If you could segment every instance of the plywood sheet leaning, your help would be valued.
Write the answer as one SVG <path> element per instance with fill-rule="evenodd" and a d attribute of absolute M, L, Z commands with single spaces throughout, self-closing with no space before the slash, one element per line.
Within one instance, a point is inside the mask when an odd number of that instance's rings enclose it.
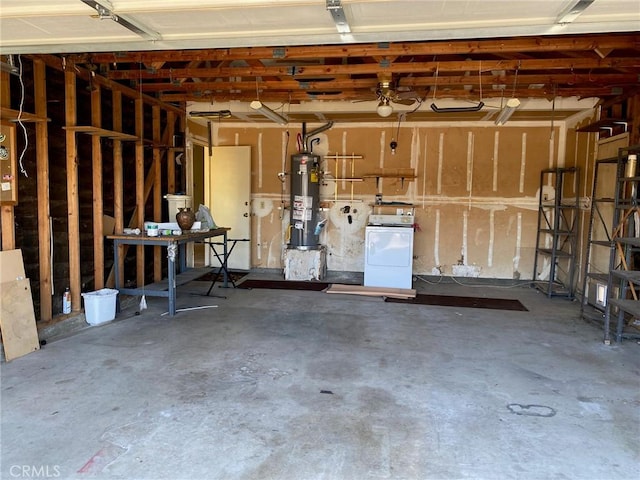
<path fill-rule="evenodd" d="M 17 358 L 39 349 L 39 342 L 29 280 L 26 278 L 0 283 L 0 326 L 5 356 L 7 361 Z"/>
<path fill-rule="evenodd" d="M 3 283 L 25 278 L 25 273 L 22 252 L 19 248 L 14 250 L 8 250 L 0 251 L 0 284 Z"/>
<path fill-rule="evenodd" d="M 349 294 L 371 296 L 377 296 L 395 298 L 416 298 L 416 289 L 391 288 L 387 287 L 375 287 L 354 285 L 332 284 L 326 291 L 326 293 L 333 294 Z"/>

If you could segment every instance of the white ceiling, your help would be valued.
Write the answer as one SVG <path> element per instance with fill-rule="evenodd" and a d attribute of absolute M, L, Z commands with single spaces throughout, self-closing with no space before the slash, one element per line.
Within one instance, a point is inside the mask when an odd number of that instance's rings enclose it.
<path fill-rule="evenodd" d="M 572 23 L 558 24 L 558 17 L 576 4 L 579 0 L 391 0 L 341 0 L 345 15 L 351 28 L 351 33 L 339 34 L 324 0 L 96 0 L 115 15 L 132 23 L 157 36 L 158 40 L 149 40 L 131 31 L 112 19 L 99 19 L 95 9 L 80 0 L 0 0 L 0 54 L 11 54 L 115 52 L 153 50 L 218 49 L 222 48 L 353 44 L 418 41 L 481 39 L 507 37 L 629 32 L 640 31 L 640 0 L 594 0 Z M 336 102 L 333 108 L 326 102 L 306 102 L 305 106 L 296 108 L 310 112 L 362 108 L 374 112 L 376 101 L 360 105 L 352 102 Z M 577 99 L 562 99 L 568 115 L 592 109 L 595 99 Z M 550 110 L 552 105 L 549 99 L 529 99 L 519 110 Z M 189 109 L 220 108 L 226 105 L 190 104 Z M 245 105 L 232 105 L 230 109 L 241 112 L 249 108 Z"/>
<path fill-rule="evenodd" d="M 98 0 L 100 4 L 112 6 L 111 11 L 159 34 L 159 41 L 145 40 L 112 20 L 98 18 L 94 9 L 79 0 L 0 0 L 0 53 L 48 53 L 215 48 L 246 46 L 272 46 L 453 39 L 636 31 L 640 23 L 640 0 L 594 0 L 573 23 L 562 25 L 557 23 L 558 16 L 578 0 L 436 0 L 390 1 L 376 0 L 342 0 L 345 14 L 352 30 L 351 34 L 339 34 L 323 0 Z"/>

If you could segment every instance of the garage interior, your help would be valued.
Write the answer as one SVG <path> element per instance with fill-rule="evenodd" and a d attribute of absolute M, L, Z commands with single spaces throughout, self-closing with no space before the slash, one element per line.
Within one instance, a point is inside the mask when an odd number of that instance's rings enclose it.
<path fill-rule="evenodd" d="M 60 2 L 2 0 L 0 8 L 1 212 L 0 288 L 2 347 L 2 477 L 186 479 L 233 478 L 487 478 L 636 478 L 640 472 L 639 409 L 640 272 L 636 162 L 640 145 L 640 7 L 636 1 L 582 0 L 540 2 L 378 1 L 194 1 L 67 0 Z M 131 239 L 150 239 L 149 226 L 175 221 L 174 199 L 184 200 L 203 220 L 201 204 L 209 208 L 215 226 L 231 229 L 211 244 L 188 242 L 178 252 L 175 306 L 171 294 L 173 255 L 165 243 L 134 243 Z M 401 247 L 410 264 L 401 272 L 409 287 L 396 283 L 392 264 L 373 269 L 373 234 L 386 228 L 411 234 L 411 247 Z M 91 323 L 90 294 L 107 289 L 114 291 L 118 314 L 99 325 Z"/>

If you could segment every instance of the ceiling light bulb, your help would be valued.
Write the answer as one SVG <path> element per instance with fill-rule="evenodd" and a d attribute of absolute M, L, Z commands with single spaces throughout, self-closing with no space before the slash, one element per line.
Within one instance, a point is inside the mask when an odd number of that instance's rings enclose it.
<path fill-rule="evenodd" d="M 393 111 L 393 109 L 391 105 L 389 105 L 388 100 L 384 100 L 379 103 L 379 104 L 377 108 L 377 112 L 379 116 L 384 117 L 388 117 Z"/>

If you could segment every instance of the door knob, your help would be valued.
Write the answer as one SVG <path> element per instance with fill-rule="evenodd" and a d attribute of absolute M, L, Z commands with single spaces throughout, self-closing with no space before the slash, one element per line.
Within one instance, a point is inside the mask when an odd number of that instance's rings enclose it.
<path fill-rule="evenodd" d="M 243 215 L 244 217 L 248 217 L 249 216 L 248 213 L 244 213 Z"/>

